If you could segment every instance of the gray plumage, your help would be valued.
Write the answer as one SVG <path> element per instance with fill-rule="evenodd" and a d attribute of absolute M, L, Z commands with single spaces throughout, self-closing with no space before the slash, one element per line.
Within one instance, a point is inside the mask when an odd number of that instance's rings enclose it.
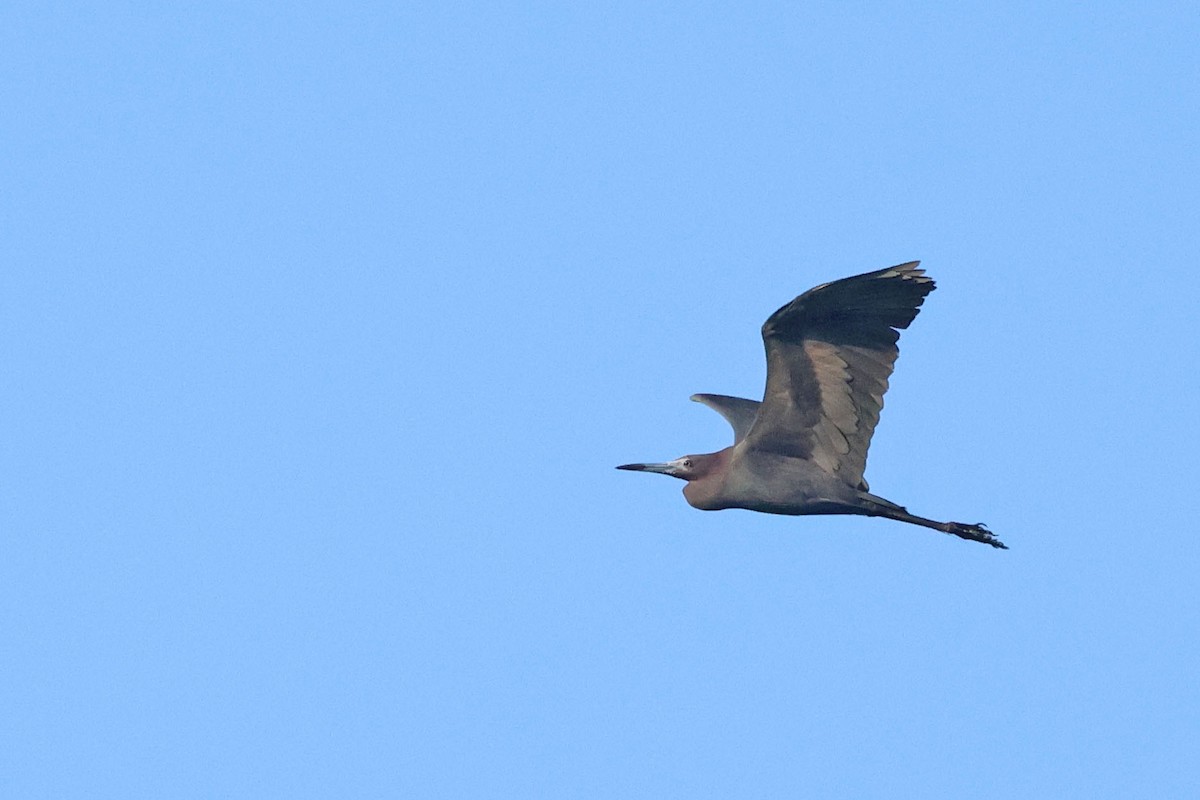
<path fill-rule="evenodd" d="M 898 353 L 899 331 L 909 327 L 935 283 L 913 262 L 816 286 L 774 312 L 761 327 L 768 367 L 763 402 L 709 393 L 691 397 L 721 413 L 734 429 L 734 445 L 716 453 L 687 456 L 661 464 L 627 464 L 617 469 L 657 472 L 688 480 L 683 493 L 691 505 L 706 510 L 741 508 L 779 514 L 852 514 L 882 516 L 1005 548 L 982 524 L 939 522 L 910 514 L 903 507 L 870 493 L 864 475 L 868 451 Z"/>

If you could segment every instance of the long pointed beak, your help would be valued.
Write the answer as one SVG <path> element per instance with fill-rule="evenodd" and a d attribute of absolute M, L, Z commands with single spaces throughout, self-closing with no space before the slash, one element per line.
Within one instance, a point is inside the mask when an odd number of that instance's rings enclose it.
<path fill-rule="evenodd" d="M 668 475 L 673 477 L 677 476 L 678 464 L 671 462 L 665 463 L 635 463 L 618 466 L 616 469 L 634 471 L 643 471 Z"/>

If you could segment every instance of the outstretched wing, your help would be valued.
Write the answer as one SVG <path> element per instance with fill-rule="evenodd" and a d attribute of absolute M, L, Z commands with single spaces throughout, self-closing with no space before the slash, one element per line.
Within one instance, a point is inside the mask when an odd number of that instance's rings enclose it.
<path fill-rule="evenodd" d="M 735 444 L 746 437 L 754 422 L 761 404 L 759 401 L 729 396 L 710 394 L 694 394 L 690 399 L 708 406 L 722 415 L 733 428 L 735 437 Z"/>
<path fill-rule="evenodd" d="M 852 485 L 867 490 L 863 477 L 869 445 L 883 405 L 883 397 L 898 354 L 898 330 L 907 328 L 936 284 L 918 268 L 919 262 L 913 262 L 824 284 L 806 292 L 774 313 L 762 327 L 767 360 L 767 379 L 763 402 L 745 441 L 748 447 L 810 460 Z"/>

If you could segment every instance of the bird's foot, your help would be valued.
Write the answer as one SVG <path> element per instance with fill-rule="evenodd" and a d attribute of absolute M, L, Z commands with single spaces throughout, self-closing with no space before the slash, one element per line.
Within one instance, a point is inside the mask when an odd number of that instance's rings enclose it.
<path fill-rule="evenodd" d="M 985 543 L 999 549 L 1008 549 L 1006 545 L 998 539 L 982 523 L 972 524 L 950 522 L 946 524 L 945 532 L 952 534 L 965 539 Z"/>

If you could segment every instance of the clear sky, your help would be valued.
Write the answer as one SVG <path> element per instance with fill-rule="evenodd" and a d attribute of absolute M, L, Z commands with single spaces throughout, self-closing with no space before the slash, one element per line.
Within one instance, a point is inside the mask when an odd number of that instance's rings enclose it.
<path fill-rule="evenodd" d="M 1200 13 L 1194 3 L 609 3 L 203 3 L 8 4 L 0 14 L 0 240 L 0 406 L 0 794 L 5 797 L 1190 798 L 1200 796 L 1200 529 L 1196 524 L 1197 258 L 1200 253 Z M 929 517 L 988 523 L 1012 549 L 1008 553 L 886 520 L 696 512 L 674 480 L 612 469 L 726 447 L 731 432 L 692 392 L 760 396 L 764 371 L 759 325 L 777 307 L 814 284 L 916 258 L 940 284 L 908 332 L 866 473 L 874 491 Z"/>

